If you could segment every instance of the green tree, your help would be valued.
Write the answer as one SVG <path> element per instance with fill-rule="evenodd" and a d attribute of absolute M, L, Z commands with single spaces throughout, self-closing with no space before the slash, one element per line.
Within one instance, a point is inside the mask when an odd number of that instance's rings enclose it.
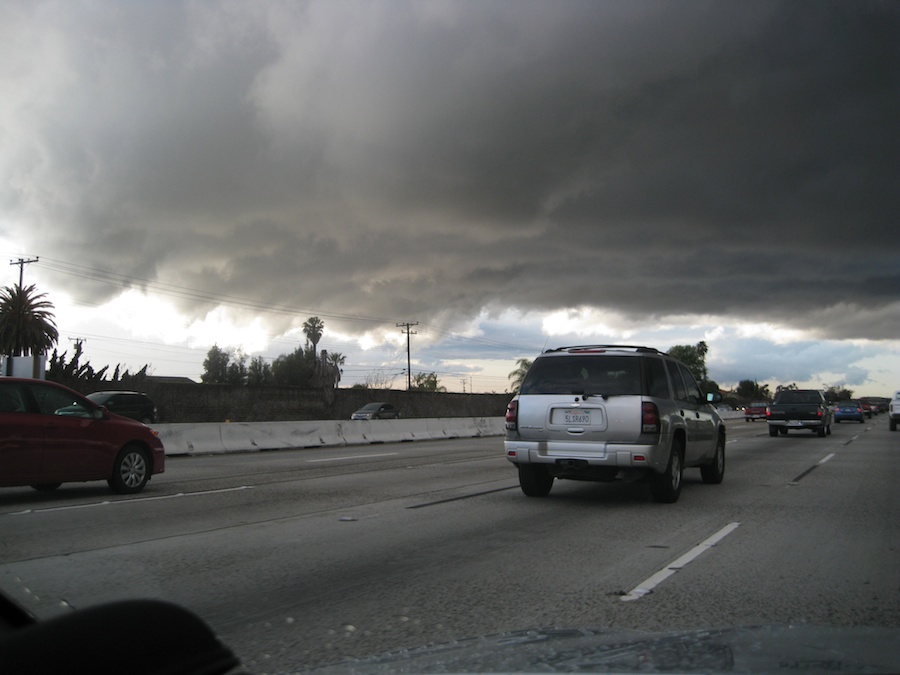
<path fill-rule="evenodd" d="M 208 384 L 223 384 L 228 382 L 230 355 L 227 351 L 222 349 L 217 345 L 213 345 L 209 350 L 203 364 L 204 371 L 201 377 L 201 382 Z"/>
<path fill-rule="evenodd" d="M 748 380 L 741 380 L 738 384 L 735 390 L 735 393 L 738 398 L 744 401 L 751 401 L 757 399 L 758 385 L 755 381 L 747 379 Z"/>
<path fill-rule="evenodd" d="M 306 348 L 298 347 L 293 353 L 280 355 L 272 362 L 272 372 L 274 383 L 281 386 L 296 386 L 311 387 L 315 377 L 317 359 L 315 351 L 310 347 Z"/>
<path fill-rule="evenodd" d="M 272 370 L 270 364 L 261 356 L 255 356 L 250 362 L 247 372 L 247 383 L 252 386 L 260 386 L 272 384 L 273 380 Z"/>
<path fill-rule="evenodd" d="M 83 354 L 83 340 L 78 340 L 75 344 L 73 356 L 70 361 L 66 362 L 67 351 L 60 356 L 55 348 L 48 362 L 46 374 L 48 380 L 55 381 L 75 389 L 79 389 L 80 385 L 89 384 L 99 384 L 105 381 L 109 366 L 104 366 L 97 372 L 89 362 L 81 363 L 81 358 Z M 118 377 L 119 370 L 118 365 L 114 376 Z"/>
<path fill-rule="evenodd" d="M 428 373 L 420 372 L 413 376 L 411 390 L 442 392 L 446 392 L 446 387 L 440 385 L 438 377 L 434 372 Z"/>
<path fill-rule="evenodd" d="M 246 356 L 239 350 L 235 350 L 232 355 L 227 367 L 226 376 L 226 383 L 232 385 L 243 385 L 247 383 L 247 375 Z"/>
<path fill-rule="evenodd" d="M 515 393 L 519 390 L 526 374 L 533 364 L 533 360 L 522 358 L 516 361 L 516 369 L 509 373 L 508 377 L 511 381 L 512 392 Z"/>
<path fill-rule="evenodd" d="M 832 385 L 824 389 L 824 394 L 827 401 L 831 403 L 853 399 L 853 390 L 851 390 L 839 385 Z"/>
<path fill-rule="evenodd" d="M 762 401 L 771 401 L 771 395 L 768 384 L 760 385 L 755 381 L 747 379 L 740 381 L 735 391 L 736 396 L 743 402 Z"/>
<path fill-rule="evenodd" d="M 45 299 L 46 295 L 37 293 L 34 285 L 23 288 L 18 285 L 0 289 L 0 352 L 8 356 L 38 356 L 44 354 L 58 342 L 58 333 L 52 311 L 53 305 Z"/>
<path fill-rule="evenodd" d="M 303 331 L 307 338 L 309 345 L 311 345 L 313 354 L 317 354 L 317 346 L 323 334 L 324 328 L 324 322 L 317 317 L 314 316 L 309 318 L 303 325 Z"/>
<path fill-rule="evenodd" d="M 716 384 L 709 381 L 707 369 L 705 361 L 708 350 L 708 346 L 703 340 L 695 345 L 677 345 L 672 347 L 668 350 L 668 354 L 682 362 L 692 373 L 703 391 L 712 391 L 712 387 Z"/>

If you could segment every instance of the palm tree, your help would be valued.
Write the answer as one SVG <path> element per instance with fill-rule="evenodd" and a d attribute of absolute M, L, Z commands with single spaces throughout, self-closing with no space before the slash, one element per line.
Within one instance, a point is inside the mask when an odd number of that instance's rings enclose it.
<path fill-rule="evenodd" d="M 346 357 L 340 353 L 334 352 L 328 352 L 328 362 L 334 369 L 334 385 L 336 388 L 340 381 L 342 373 L 342 367 L 345 363 Z"/>
<path fill-rule="evenodd" d="M 36 294 L 36 287 L 32 285 L 23 289 L 20 285 L 0 289 L 0 352 L 8 356 L 38 356 L 46 353 L 58 340 L 58 333 L 52 312 L 53 304 L 44 299 L 46 294 Z M 35 358 L 34 375 L 37 370 L 37 362 Z M 11 369 L 8 363 L 7 372 Z"/>
<path fill-rule="evenodd" d="M 508 379 L 512 380 L 512 390 L 517 393 L 527 372 L 531 368 L 533 361 L 525 358 L 521 358 L 516 361 L 517 368 L 508 374 Z"/>
<path fill-rule="evenodd" d="M 324 322 L 317 317 L 314 316 L 309 318 L 303 325 L 303 331 L 312 347 L 313 354 L 317 354 L 317 346 L 323 334 L 324 326 Z"/>

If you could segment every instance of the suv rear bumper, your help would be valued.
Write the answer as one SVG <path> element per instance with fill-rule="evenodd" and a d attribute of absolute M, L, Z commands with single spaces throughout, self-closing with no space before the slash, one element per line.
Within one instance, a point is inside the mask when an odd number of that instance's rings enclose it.
<path fill-rule="evenodd" d="M 603 444 L 587 446 L 583 443 L 552 443 L 536 441 L 506 440 L 504 444 L 507 459 L 514 464 L 541 464 L 559 467 L 559 472 L 564 472 L 573 463 L 595 468 L 636 469 L 651 470 L 657 473 L 663 473 L 668 465 L 669 457 L 668 448 L 670 444 L 663 445 Z"/>
<path fill-rule="evenodd" d="M 830 423 L 825 420 L 769 420 L 768 423 L 770 426 L 787 428 L 788 429 L 817 429 L 828 425 Z"/>

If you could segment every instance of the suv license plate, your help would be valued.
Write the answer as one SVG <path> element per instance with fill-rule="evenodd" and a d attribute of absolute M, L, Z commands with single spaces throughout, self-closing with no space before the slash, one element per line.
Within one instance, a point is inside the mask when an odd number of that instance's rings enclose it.
<path fill-rule="evenodd" d="M 590 410 L 565 410 L 563 420 L 566 425 L 590 425 L 591 421 Z"/>

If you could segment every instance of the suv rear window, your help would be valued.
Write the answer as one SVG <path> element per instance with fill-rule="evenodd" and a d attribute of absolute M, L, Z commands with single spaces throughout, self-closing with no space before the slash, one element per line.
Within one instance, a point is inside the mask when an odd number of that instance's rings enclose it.
<path fill-rule="evenodd" d="M 538 358 L 527 374 L 520 389 L 520 394 L 578 394 L 601 395 L 641 395 L 640 358 L 625 356 L 586 357 L 572 356 L 560 356 L 557 357 Z"/>
<path fill-rule="evenodd" d="M 661 359 L 650 357 L 645 357 L 645 362 L 647 374 L 647 392 L 649 396 L 659 398 L 670 398 L 669 387 L 664 365 Z"/>
<path fill-rule="evenodd" d="M 821 401 L 817 394 L 812 392 L 796 391 L 782 391 L 778 397 L 778 403 L 783 404 L 816 404 L 821 402 Z"/>

